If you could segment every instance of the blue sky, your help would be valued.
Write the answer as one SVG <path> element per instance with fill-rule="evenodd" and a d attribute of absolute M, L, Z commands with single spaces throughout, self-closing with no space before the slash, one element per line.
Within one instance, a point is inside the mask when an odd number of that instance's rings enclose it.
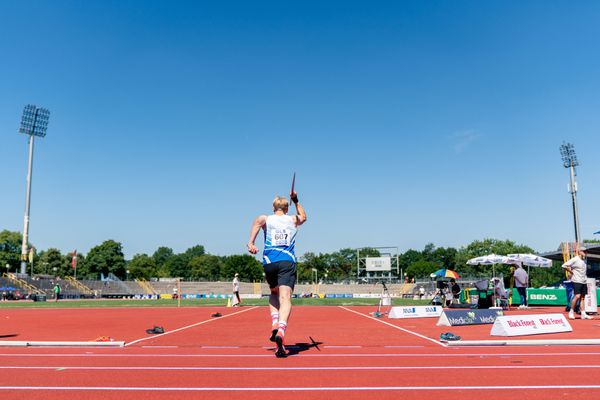
<path fill-rule="evenodd" d="M 108 238 L 122 242 L 127 258 L 166 245 L 179 252 L 200 243 L 212 254 L 243 254 L 253 217 L 269 211 L 274 194 L 287 194 L 293 172 L 297 173 L 297 190 L 310 218 L 298 237 L 298 252 L 333 252 L 345 247 L 384 246 L 420 249 L 426 244 L 459 247 L 483 238 L 511 239 L 540 251 L 554 250 L 561 241 L 574 239 L 567 170 L 563 169 L 558 148 L 563 141 L 573 142 L 581 164 L 578 170 L 581 235 L 588 239 L 600 228 L 599 183 L 600 100 L 599 3 L 591 1 L 478 1 L 378 2 L 328 1 L 279 2 L 213 1 L 44 1 L 16 2 L 0 1 L 0 168 L 3 174 L 0 202 L 0 229 L 22 231 L 27 167 L 27 137 L 17 133 L 22 107 L 30 103 L 49 108 L 52 113 L 47 137 L 36 141 L 32 190 L 30 241 L 39 249 L 55 248 L 85 252 Z"/>

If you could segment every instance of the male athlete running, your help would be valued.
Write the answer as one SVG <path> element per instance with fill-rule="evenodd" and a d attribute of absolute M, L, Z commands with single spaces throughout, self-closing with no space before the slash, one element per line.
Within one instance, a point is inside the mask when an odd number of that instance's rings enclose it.
<path fill-rule="evenodd" d="M 257 217 L 253 223 L 247 248 L 250 253 L 255 254 L 259 251 L 254 244 L 256 237 L 262 227 L 265 235 L 263 257 L 263 265 L 267 281 L 271 290 L 269 302 L 272 324 L 272 334 L 270 340 L 277 343 L 276 357 L 282 358 L 287 356 L 284 344 L 284 339 L 291 310 L 291 296 L 293 292 L 296 280 L 296 259 L 294 251 L 295 245 L 295 239 L 298 227 L 306 221 L 306 213 L 298 201 L 297 192 L 292 192 L 290 197 L 296 208 L 296 215 L 292 216 L 287 215 L 289 206 L 287 198 L 278 196 L 273 200 L 273 208 L 274 214 L 269 216 L 263 215 Z"/>

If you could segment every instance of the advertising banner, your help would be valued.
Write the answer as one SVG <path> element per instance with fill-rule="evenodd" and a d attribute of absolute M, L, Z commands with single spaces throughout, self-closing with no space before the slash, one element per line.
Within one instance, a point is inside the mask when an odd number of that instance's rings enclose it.
<path fill-rule="evenodd" d="M 587 278 L 587 294 L 584 299 L 585 311 L 588 313 L 597 313 L 598 303 L 596 285 L 596 280 L 593 278 Z"/>
<path fill-rule="evenodd" d="M 441 315 L 437 323 L 438 326 L 455 326 L 470 325 L 493 324 L 498 317 L 503 315 L 503 311 L 499 309 L 475 309 L 469 310 L 458 309 L 454 310 L 445 310 Z"/>
<path fill-rule="evenodd" d="M 418 318 L 439 317 L 443 310 L 441 306 L 436 306 L 432 305 L 430 306 L 414 306 L 394 307 L 393 306 L 388 315 L 388 318 L 394 319 L 405 318 Z"/>
<path fill-rule="evenodd" d="M 524 315 L 506 316 L 502 316 L 497 318 L 492 327 L 491 332 L 491 336 L 519 336 L 541 334 L 565 332 L 571 332 L 573 329 L 563 314 L 555 314 Z"/>

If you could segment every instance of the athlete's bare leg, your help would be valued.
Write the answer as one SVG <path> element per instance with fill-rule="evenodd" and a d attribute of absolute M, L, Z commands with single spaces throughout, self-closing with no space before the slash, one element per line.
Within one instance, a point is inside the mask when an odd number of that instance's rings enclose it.
<path fill-rule="evenodd" d="M 279 317 L 280 321 L 288 322 L 289 317 L 291 313 L 291 299 L 292 291 L 291 287 L 287 286 L 279 286 L 279 296 L 278 300 L 279 306 Z"/>

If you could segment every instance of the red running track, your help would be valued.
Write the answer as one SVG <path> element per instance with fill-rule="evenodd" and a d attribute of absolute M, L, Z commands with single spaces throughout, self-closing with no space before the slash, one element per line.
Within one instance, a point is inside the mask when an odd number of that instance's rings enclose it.
<path fill-rule="evenodd" d="M 371 318 L 372 307 L 295 307 L 286 339 L 291 355 L 285 359 L 275 359 L 273 344 L 267 340 L 270 333 L 270 316 L 266 307 L 224 308 L 192 308 L 42 309 L 16 309 L 0 310 L 0 340 L 23 340 L 92 341 L 100 335 L 127 342 L 125 348 L 0 348 L 0 397 L 32 399 L 162 399 L 261 399 L 279 397 L 290 399 L 379 399 L 434 399 L 463 396 L 491 399 L 502 399 L 525 396 L 527 400 L 568 398 L 573 399 L 600 399 L 600 346 L 492 347 L 448 348 L 437 340 L 440 333 L 450 330 L 466 339 L 489 339 L 490 325 L 463 327 L 436 327 L 436 319 L 391 320 Z M 600 320 L 585 321 L 575 320 L 572 333 L 541 336 L 535 338 L 595 338 L 600 330 Z M 155 325 L 164 326 L 166 333 L 162 335 L 148 335 L 145 330 Z M 554 309 L 538 309 L 527 312 L 558 312 Z M 224 316 L 212 319 L 211 314 L 218 311 Z"/>

